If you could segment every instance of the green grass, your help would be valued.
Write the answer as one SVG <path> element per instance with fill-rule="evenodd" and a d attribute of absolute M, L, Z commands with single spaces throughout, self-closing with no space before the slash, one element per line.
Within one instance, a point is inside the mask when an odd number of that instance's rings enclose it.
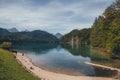
<path fill-rule="evenodd" d="M 39 78 L 35 77 L 30 73 L 29 73 L 19 64 L 11 53 L 2 49 L 0 49 L 0 80 L 41 80 Z"/>

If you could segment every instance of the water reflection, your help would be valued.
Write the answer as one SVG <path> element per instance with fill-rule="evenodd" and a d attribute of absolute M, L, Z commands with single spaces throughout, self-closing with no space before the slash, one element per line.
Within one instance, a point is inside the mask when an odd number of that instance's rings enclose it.
<path fill-rule="evenodd" d="M 13 45 L 13 49 L 21 50 L 24 51 L 33 52 L 35 54 L 42 54 L 43 52 L 43 55 L 45 50 L 45 52 L 49 51 L 49 50 L 57 47 L 57 44 L 52 45 L 54 44 L 49 44 L 35 43 L 18 43 Z"/>
<path fill-rule="evenodd" d="M 31 43 L 27 44 L 27 43 L 25 44 L 21 44 L 17 45 L 19 44 L 14 45 L 14 49 L 25 51 L 26 54 L 27 52 L 27 54 L 37 66 L 41 67 L 48 70 L 57 72 L 69 74 L 76 75 L 89 75 L 96 76 L 100 76 L 102 75 L 97 72 L 100 72 L 99 69 L 96 68 L 92 66 L 84 64 L 84 62 L 92 62 L 96 60 L 96 61 L 98 60 L 99 61 L 104 60 L 102 61 L 107 60 L 108 62 L 109 58 L 105 56 L 104 57 L 101 53 L 100 55 L 99 53 L 92 50 L 91 50 L 89 46 L 85 45 L 73 46 L 75 47 L 68 45 L 64 45 L 48 44 L 39 44 Z M 101 70 L 103 71 L 105 70 Z M 104 73 L 106 72 L 102 72 Z"/>

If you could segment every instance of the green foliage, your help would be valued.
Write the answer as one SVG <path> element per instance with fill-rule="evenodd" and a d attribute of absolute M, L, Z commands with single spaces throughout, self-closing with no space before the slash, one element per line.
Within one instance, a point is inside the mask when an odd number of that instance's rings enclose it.
<path fill-rule="evenodd" d="M 91 45 L 94 47 L 97 47 L 105 49 L 106 51 L 112 54 L 116 55 L 120 54 L 120 45 L 119 47 L 120 43 L 120 38 L 119 40 L 120 36 L 120 1 L 118 0 L 106 9 L 102 16 L 100 16 L 97 18 L 96 18 L 92 27 L 90 38 Z"/>
<path fill-rule="evenodd" d="M 4 49 L 8 50 L 12 47 L 12 43 L 10 42 L 3 42 L 0 47 Z"/>
<path fill-rule="evenodd" d="M 74 30 L 64 36 L 63 35 L 62 42 L 65 43 L 70 43 L 72 38 L 73 38 L 73 39 L 77 37 L 79 38 L 79 42 L 85 43 L 85 42 L 89 43 L 94 47 L 101 48 L 107 51 L 107 52 L 113 54 L 111 55 L 115 55 L 120 56 L 120 0 L 116 0 L 116 2 L 115 2 L 106 9 L 102 16 L 100 16 L 97 18 L 95 20 L 93 24 L 91 29 L 90 29 Z"/>
<path fill-rule="evenodd" d="M 120 37 L 115 37 L 117 38 L 113 39 L 111 50 L 111 52 L 118 56 L 120 56 Z"/>
<path fill-rule="evenodd" d="M 0 42 L 6 41 L 13 42 L 34 42 L 49 43 L 54 43 L 58 42 L 58 39 L 56 37 L 49 33 L 41 30 L 36 30 L 29 32 L 23 32 L 9 33 L 11 32 L 7 33 L 9 32 L 5 29 L 0 28 L 0 35 L 1 33 L 0 38 Z"/>
<path fill-rule="evenodd" d="M 88 29 L 76 30 L 78 29 L 73 30 L 69 33 L 62 37 L 62 38 L 61 42 L 64 43 L 70 43 L 72 38 L 74 39 L 77 38 L 79 43 L 83 43 L 81 44 L 88 43 L 89 44 L 90 42 L 89 38 L 91 29 L 89 27 Z"/>
<path fill-rule="evenodd" d="M 33 77 L 32 74 L 28 73 L 27 71 L 23 69 L 21 65 L 19 65 L 19 64 L 16 60 L 12 54 L 9 54 L 11 53 L 2 49 L 0 49 L 0 80 L 41 80 L 36 77 Z"/>

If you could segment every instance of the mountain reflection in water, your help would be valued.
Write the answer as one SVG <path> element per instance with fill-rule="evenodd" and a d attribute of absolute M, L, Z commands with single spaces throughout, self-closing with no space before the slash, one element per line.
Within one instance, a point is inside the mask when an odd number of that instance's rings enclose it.
<path fill-rule="evenodd" d="M 112 71 L 99 68 L 88 65 L 83 62 L 91 62 L 104 63 L 108 62 L 106 63 L 112 62 L 112 61 L 109 56 L 98 52 L 91 49 L 89 46 L 85 45 L 81 45 L 72 47 L 73 46 L 68 45 L 64 45 L 50 44 L 33 43 L 25 43 L 23 44 L 14 44 L 14 46 L 13 48 L 19 51 L 26 53 L 31 59 L 34 64 L 44 69 L 56 72 L 68 74 L 73 75 L 83 75 L 100 76 L 104 76 L 109 77 L 114 76 L 118 73 L 116 71 Z"/>

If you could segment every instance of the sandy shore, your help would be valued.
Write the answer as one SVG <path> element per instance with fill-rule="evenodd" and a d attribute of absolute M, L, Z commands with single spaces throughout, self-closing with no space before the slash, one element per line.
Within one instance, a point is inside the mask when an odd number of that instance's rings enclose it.
<path fill-rule="evenodd" d="M 98 67 L 104 68 L 112 70 L 115 70 L 119 72 L 120 74 L 120 69 L 116 68 L 114 68 L 102 65 L 92 63 L 88 62 L 85 62 L 85 64 L 86 64 Z"/>
<path fill-rule="evenodd" d="M 22 55 L 22 53 L 17 53 L 17 55 L 15 55 L 17 60 L 27 71 L 32 73 L 34 75 L 40 78 L 42 79 L 40 80 L 120 80 L 118 79 L 109 78 L 101 77 L 97 77 L 83 76 L 73 76 L 65 74 L 57 73 L 44 70 L 34 65 L 31 61 L 26 55 Z"/>

